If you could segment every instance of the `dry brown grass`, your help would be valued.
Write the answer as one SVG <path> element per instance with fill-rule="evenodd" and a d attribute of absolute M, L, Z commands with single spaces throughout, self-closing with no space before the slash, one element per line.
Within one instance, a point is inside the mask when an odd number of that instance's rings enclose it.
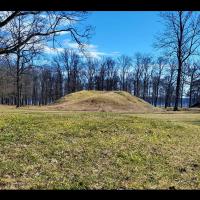
<path fill-rule="evenodd" d="M 160 109 L 154 107 L 148 103 L 126 92 L 120 91 L 112 91 L 108 92 L 104 91 L 79 91 L 81 92 L 77 92 L 67 95 L 59 100 L 55 103 L 51 105 L 47 106 L 48 110 L 55 110 L 76 111 L 90 111 L 111 112 L 150 112 L 155 111 Z"/>

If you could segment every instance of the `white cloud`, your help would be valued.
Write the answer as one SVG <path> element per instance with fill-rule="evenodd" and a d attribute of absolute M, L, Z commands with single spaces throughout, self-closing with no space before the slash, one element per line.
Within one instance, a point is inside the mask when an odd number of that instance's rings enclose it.
<path fill-rule="evenodd" d="M 60 36 L 61 36 L 69 34 L 70 32 L 63 31 L 63 32 L 56 33 L 59 35 Z"/>
<path fill-rule="evenodd" d="M 76 43 L 70 42 L 69 41 L 67 45 L 69 45 L 67 46 L 74 49 L 78 49 L 79 45 Z"/>
<path fill-rule="evenodd" d="M 91 48 L 91 49 L 88 50 L 88 53 L 90 57 L 94 58 L 99 59 L 103 56 L 118 56 L 121 54 L 118 52 L 114 52 L 108 53 L 99 51 L 96 49 Z"/>
<path fill-rule="evenodd" d="M 44 45 L 43 47 L 44 53 L 53 55 L 64 51 L 64 48 L 59 47 L 53 48 L 52 48 L 48 46 Z"/>
<path fill-rule="evenodd" d="M 67 39 L 63 41 L 63 46 L 62 48 L 60 47 L 53 48 L 48 46 L 48 45 L 43 45 L 44 53 L 54 55 L 58 53 L 63 52 L 65 48 L 71 48 L 75 50 L 78 54 L 82 55 L 82 54 L 79 50 L 79 45 L 77 43 L 73 42 L 72 42 L 68 39 Z M 119 56 L 120 54 L 121 53 L 117 51 L 109 52 L 111 53 L 103 52 L 98 50 L 98 46 L 93 44 L 84 44 L 85 50 L 85 54 L 89 57 L 90 57 L 94 58 L 99 59 L 103 56 Z"/>
<path fill-rule="evenodd" d="M 84 45 L 86 52 L 87 56 L 94 58 L 99 59 L 103 56 L 116 56 L 120 55 L 120 52 L 116 51 L 110 52 L 112 53 L 103 52 L 98 50 L 98 46 L 93 44 L 84 44 Z M 73 48 L 74 50 L 78 50 L 78 46 L 79 47 L 77 43 L 73 42 L 72 43 L 69 39 L 65 39 L 67 40 L 64 40 L 63 45 L 67 47 Z"/>
<path fill-rule="evenodd" d="M 97 51 L 88 51 L 88 56 L 94 58 L 99 59 L 103 56 L 109 55 L 108 54 L 103 52 Z"/>

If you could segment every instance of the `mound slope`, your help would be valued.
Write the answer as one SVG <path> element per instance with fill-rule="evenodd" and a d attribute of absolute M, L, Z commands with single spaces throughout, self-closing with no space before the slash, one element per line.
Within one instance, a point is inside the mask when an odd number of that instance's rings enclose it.
<path fill-rule="evenodd" d="M 72 93 L 63 97 L 53 104 L 48 106 L 50 110 L 51 109 L 61 110 L 72 111 L 91 111 L 112 112 L 151 112 L 156 110 L 158 109 L 154 107 L 150 104 L 141 99 L 134 96 L 126 92 L 122 91 L 87 91 L 83 90 L 83 91 Z"/>

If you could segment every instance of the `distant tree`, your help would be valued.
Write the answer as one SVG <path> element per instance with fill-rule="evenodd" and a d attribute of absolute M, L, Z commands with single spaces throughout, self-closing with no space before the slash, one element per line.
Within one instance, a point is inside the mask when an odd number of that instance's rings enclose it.
<path fill-rule="evenodd" d="M 55 92 L 53 92 L 53 86 L 55 82 L 55 80 L 52 73 L 53 70 L 52 69 L 50 66 L 43 66 L 41 69 L 40 80 L 41 84 L 41 88 L 40 95 L 39 105 L 46 105 L 51 102 L 56 100 L 55 96 Z"/>
<path fill-rule="evenodd" d="M 105 89 L 105 85 L 106 71 L 106 60 L 104 57 L 100 65 L 98 76 L 96 77 L 97 81 L 97 86 L 98 84 L 97 88 L 100 88 L 98 89 L 103 91 Z"/>
<path fill-rule="evenodd" d="M 175 81 L 176 69 L 176 61 L 173 59 L 169 59 L 168 62 L 168 66 L 165 71 L 165 74 L 163 78 L 163 85 L 165 92 L 165 108 L 170 107 L 171 105 L 173 95 L 174 91 L 174 84 L 176 80 Z"/>
<path fill-rule="evenodd" d="M 187 71 L 187 63 L 188 61 L 184 63 L 182 67 L 181 81 L 180 86 L 180 106 L 182 109 L 183 105 L 183 100 L 185 92 L 185 87 L 184 87 L 187 81 L 188 76 Z"/>
<path fill-rule="evenodd" d="M 40 77 L 41 69 L 38 67 L 34 67 L 32 70 L 32 88 L 31 92 L 32 92 L 31 104 L 36 105 L 38 105 L 40 102 L 40 94 L 41 90 L 40 85 L 41 87 L 41 81 Z"/>
<path fill-rule="evenodd" d="M 56 66 L 55 65 L 55 70 L 54 74 L 55 78 L 55 98 L 56 100 L 62 97 L 63 95 L 63 75 L 61 66 L 60 66 L 58 62 Z"/>
<path fill-rule="evenodd" d="M 0 60 L 0 103 L 3 104 L 15 104 L 16 100 L 15 95 L 15 88 L 16 88 L 14 83 L 15 66 L 4 56 L 3 58 L 1 55 Z"/>
<path fill-rule="evenodd" d="M 121 90 L 126 91 L 127 91 L 127 79 L 130 68 L 132 64 L 132 59 L 128 56 L 123 55 L 118 58 L 118 63 L 120 71 L 120 80 Z"/>
<path fill-rule="evenodd" d="M 82 70 L 83 70 L 82 66 L 86 65 L 82 62 L 81 57 L 78 53 L 71 49 L 65 49 L 64 52 L 61 53 L 57 59 L 58 59 L 58 62 L 60 62 L 60 66 L 63 66 L 64 72 L 66 74 L 65 77 L 66 82 L 65 85 L 65 93 L 67 94 L 73 92 L 75 92 L 81 90 L 82 87 L 81 82 L 81 76 L 85 74 L 82 74 Z"/>
<path fill-rule="evenodd" d="M 146 100 L 148 95 L 148 91 L 150 76 L 150 71 L 152 62 L 152 58 L 151 57 L 147 55 L 143 55 L 142 58 L 141 62 L 142 66 L 142 71 L 143 87 L 143 92 L 142 97 L 145 101 Z"/>
<path fill-rule="evenodd" d="M 86 71 L 87 85 L 87 89 L 89 90 L 93 90 L 95 87 L 95 75 L 98 68 L 98 61 L 94 59 L 90 58 L 88 58 L 86 64 Z"/>
<path fill-rule="evenodd" d="M 116 63 L 113 59 L 109 57 L 110 58 L 107 58 L 105 62 L 106 66 L 106 84 L 105 89 L 108 91 L 110 91 L 114 89 L 114 78 Z"/>
<path fill-rule="evenodd" d="M 135 56 L 135 64 L 133 72 L 134 80 L 134 95 L 138 97 L 142 96 L 140 94 L 141 86 L 142 70 L 142 55 L 140 53 L 136 53 Z"/>
<path fill-rule="evenodd" d="M 195 93 L 195 89 L 194 84 L 200 77 L 200 64 L 197 62 L 192 62 L 194 63 L 188 62 L 187 61 L 186 68 L 187 66 L 186 72 L 189 79 L 188 81 L 189 89 L 188 93 L 189 99 L 189 107 L 193 106 L 192 105 L 193 94 Z"/>
<path fill-rule="evenodd" d="M 166 64 L 166 59 L 165 59 L 162 57 L 158 57 L 157 60 L 156 64 L 154 65 L 152 79 L 153 77 L 153 92 L 154 106 L 157 106 L 158 97 L 159 93 L 161 78 L 162 78 L 161 75 L 162 77 L 164 67 Z"/>

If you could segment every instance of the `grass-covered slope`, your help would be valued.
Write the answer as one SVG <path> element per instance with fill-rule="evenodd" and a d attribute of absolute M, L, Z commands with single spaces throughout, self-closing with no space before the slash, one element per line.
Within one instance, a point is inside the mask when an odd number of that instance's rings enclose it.
<path fill-rule="evenodd" d="M 77 92 L 67 95 L 59 100 L 54 104 L 48 107 L 51 109 L 69 110 L 78 111 L 100 111 L 113 112 L 117 111 L 124 112 L 146 112 L 150 111 L 151 112 L 156 109 L 153 106 L 139 98 L 136 97 L 126 92 L 120 91 L 113 91 L 109 92 L 103 91 L 79 91 L 81 92 Z"/>
<path fill-rule="evenodd" d="M 133 189 L 142 188 L 149 189 L 153 188 L 166 189 L 170 188 L 174 189 L 200 189 L 200 127 L 190 122 L 186 123 L 182 123 L 184 116 L 181 117 L 179 122 L 165 121 L 171 118 L 167 116 L 164 120 L 160 117 L 153 120 L 153 114 L 137 115 L 140 116 L 116 113 L 94 112 L 52 112 L 21 110 L 13 110 L 11 111 L 0 111 L 0 189 Z M 196 121 L 200 118 L 196 113 Z"/>

